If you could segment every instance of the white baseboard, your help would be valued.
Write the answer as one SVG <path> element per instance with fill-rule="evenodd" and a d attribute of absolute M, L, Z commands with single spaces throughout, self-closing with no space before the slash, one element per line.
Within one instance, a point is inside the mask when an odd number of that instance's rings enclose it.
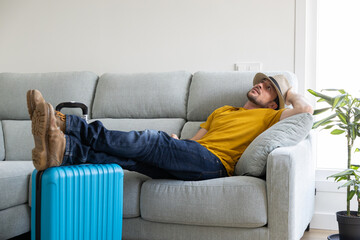
<path fill-rule="evenodd" d="M 338 222 L 337 224 L 335 213 L 323 213 L 319 212 L 321 213 L 315 213 L 310 224 L 310 227 L 313 229 L 318 229 L 333 230 L 338 231 Z"/>
<path fill-rule="evenodd" d="M 329 176 L 340 171 L 335 169 L 317 169 L 316 172 L 316 184 L 315 182 L 317 193 L 315 199 L 315 209 L 313 217 L 310 226 L 311 228 L 318 229 L 333 230 L 338 231 L 338 224 L 336 218 L 336 212 L 346 210 L 346 189 L 342 188 L 338 189 L 341 184 L 336 182 L 332 179 L 325 179 Z M 351 210 L 357 210 L 357 203 L 355 197 L 351 202 Z"/>

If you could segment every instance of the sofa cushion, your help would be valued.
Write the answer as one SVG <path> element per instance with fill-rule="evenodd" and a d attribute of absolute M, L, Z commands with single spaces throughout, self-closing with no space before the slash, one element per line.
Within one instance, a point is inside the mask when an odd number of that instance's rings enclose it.
<path fill-rule="evenodd" d="M 185 121 L 184 119 L 94 119 L 89 122 L 97 120 L 101 121 L 107 129 L 125 131 L 129 131 L 134 130 L 139 131 L 147 129 L 161 130 L 169 134 L 176 133 L 174 134 L 179 134 L 184 125 Z"/>
<path fill-rule="evenodd" d="M 0 210 L 0 239 L 9 239 L 15 236 L 17 236 L 30 231 L 30 225 L 31 211 L 27 204 L 23 204 L 13 207 L 2 210 Z M 13 238 L 16 239 L 21 239 L 19 238 Z M 22 239 L 27 239 L 23 237 Z"/>
<path fill-rule="evenodd" d="M 265 181 L 257 178 L 242 176 L 229 177 L 200 181 L 155 180 L 149 180 L 142 185 L 140 207 L 141 211 L 141 217 L 146 220 L 158 222 L 210 226 L 239 227 L 254 228 L 264 226 L 267 222 L 267 207 L 266 186 Z"/>
<path fill-rule="evenodd" d="M 237 107 L 241 107 L 246 103 L 247 99 L 246 95 L 253 85 L 253 78 L 257 72 L 196 72 L 192 79 L 188 103 L 188 108 L 187 119 L 191 121 L 205 121 L 210 114 L 216 109 L 225 105 L 229 105 Z M 263 72 L 266 74 L 271 75 L 284 74 L 296 91 L 297 85 L 296 77 L 293 73 L 287 72 Z"/>
<path fill-rule="evenodd" d="M 31 173 L 34 169 L 34 167 L 31 161 L 0 161 L 0 187 L 1 191 L 0 198 L 0 210 L 23 204 L 28 202 L 28 194 L 29 186 L 28 184 Z"/>
<path fill-rule="evenodd" d="M 266 168 L 267 158 L 270 152 L 272 152 L 275 148 L 295 145 L 305 138 L 309 133 L 312 128 L 313 122 L 313 118 L 311 114 L 307 113 L 302 113 L 287 118 L 275 124 L 270 128 L 265 131 L 253 140 L 253 141 L 246 149 L 236 165 L 235 172 L 236 175 L 246 175 L 260 177 L 264 176 L 266 172 Z"/>
<path fill-rule="evenodd" d="M 141 187 L 144 182 L 150 178 L 146 176 L 139 173 L 126 170 L 124 170 L 124 183 L 123 192 L 124 190 L 123 197 L 124 195 L 123 202 L 123 218 L 132 218 L 139 217 L 140 215 L 140 195 Z"/>
<path fill-rule="evenodd" d="M 70 101 L 80 101 L 91 107 L 93 97 L 96 84 L 98 77 L 94 73 L 88 72 L 64 72 L 60 73 L 0 73 L 0 119 L 29 119 L 26 101 L 26 92 L 30 89 L 39 89 L 47 102 L 49 102 L 55 106 L 61 102 Z M 78 110 L 69 110 L 65 113 L 78 113 Z"/>
<path fill-rule="evenodd" d="M 186 122 L 181 132 L 181 139 L 189 139 L 193 137 L 200 129 L 200 124 L 204 122 Z"/>
<path fill-rule="evenodd" d="M 0 161 L 4 160 L 5 156 L 4 140 L 2 127 L 2 123 L 0 120 Z"/>
<path fill-rule="evenodd" d="M 93 110 L 93 118 L 182 118 L 186 119 L 186 111 L 188 91 L 191 78 L 191 74 L 183 71 L 178 72 L 156 73 L 128 74 L 105 74 L 100 77 L 95 96 Z"/>
<path fill-rule="evenodd" d="M 16 161 L 23 160 L 31 160 L 31 153 L 33 146 L 34 148 L 34 143 L 32 134 L 31 129 L 31 120 L 4 120 L 2 122 L 4 134 L 5 156 L 5 160 L 8 161 L 12 160 Z"/>

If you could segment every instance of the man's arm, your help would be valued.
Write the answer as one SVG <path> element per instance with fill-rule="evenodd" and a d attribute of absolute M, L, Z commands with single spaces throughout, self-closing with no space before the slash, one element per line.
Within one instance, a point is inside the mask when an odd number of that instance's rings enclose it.
<path fill-rule="evenodd" d="M 200 140 L 207 132 L 207 130 L 203 128 L 202 128 L 195 134 L 196 135 L 189 140 Z M 171 137 L 177 139 L 179 139 L 177 135 L 176 134 L 172 134 Z"/>
<path fill-rule="evenodd" d="M 189 140 L 195 140 L 193 141 L 200 140 L 208 131 L 206 129 L 202 128 L 195 134 L 196 135 Z"/>
<path fill-rule="evenodd" d="M 308 113 L 313 114 L 313 110 L 312 106 L 308 103 L 304 97 L 294 92 L 290 89 L 289 89 L 286 95 L 286 99 L 285 101 L 286 105 L 290 105 L 290 104 L 294 107 L 291 109 L 287 109 L 283 111 L 281 116 L 280 119 L 281 120 L 282 120 L 288 117 L 301 113 Z"/>

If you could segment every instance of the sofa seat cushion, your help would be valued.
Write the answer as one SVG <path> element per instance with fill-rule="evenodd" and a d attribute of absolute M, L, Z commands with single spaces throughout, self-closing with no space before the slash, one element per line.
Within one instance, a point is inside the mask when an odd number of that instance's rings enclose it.
<path fill-rule="evenodd" d="M 255 228 L 264 226 L 267 222 L 267 208 L 266 185 L 264 180 L 252 177 L 242 176 L 234 176 L 232 177 L 221 178 L 202 181 L 153 180 L 147 181 L 142 185 L 140 207 L 141 213 L 141 217 L 146 220 L 158 222 L 208 226 L 236 227 Z"/>
<path fill-rule="evenodd" d="M 34 169 L 32 161 L 0 161 L 0 190 L 1 188 L 0 197 L 0 210 L 6 209 L 12 207 L 23 204 L 28 202 L 29 180 L 31 174 Z"/>
<path fill-rule="evenodd" d="M 144 182 L 150 178 L 146 176 L 139 173 L 126 170 L 124 170 L 124 176 L 123 199 L 123 218 L 132 218 L 139 217 L 140 215 L 140 193 L 141 187 L 143 183 Z"/>

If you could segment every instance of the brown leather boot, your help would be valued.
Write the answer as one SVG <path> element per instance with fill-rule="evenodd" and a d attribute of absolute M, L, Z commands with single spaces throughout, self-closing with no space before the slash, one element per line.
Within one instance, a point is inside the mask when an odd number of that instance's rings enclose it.
<path fill-rule="evenodd" d="M 32 117 L 32 131 L 35 143 L 35 147 L 32 151 L 32 155 L 33 163 L 35 167 L 38 171 L 43 170 L 49 167 L 60 166 L 63 160 L 65 149 L 66 144 L 66 140 L 62 131 L 58 127 L 56 123 L 56 119 L 53 107 L 48 103 L 44 103 L 42 102 L 37 105 Z"/>
<path fill-rule="evenodd" d="M 35 111 L 36 107 L 39 103 L 45 103 L 45 101 L 40 91 L 35 89 L 36 90 L 28 90 L 27 95 L 27 102 L 28 112 L 30 116 L 30 119 L 32 119 L 33 113 Z M 60 112 L 59 111 L 55 111 L 55 115 L 57 120 L 57 124 L 61 131 L 65 132 L 65 122 L 66 116 Z"/>
<path fill-rule="evenodd" d="M 35 89 L 35 90 L 32 89 L 27 91 L 27 102 L 28 112 L 31 120 L 32 118 L 34 110 L 35 112 L 36 106 L 40 103 L 44 103 L 45 101 L 40 91 Z"/>

